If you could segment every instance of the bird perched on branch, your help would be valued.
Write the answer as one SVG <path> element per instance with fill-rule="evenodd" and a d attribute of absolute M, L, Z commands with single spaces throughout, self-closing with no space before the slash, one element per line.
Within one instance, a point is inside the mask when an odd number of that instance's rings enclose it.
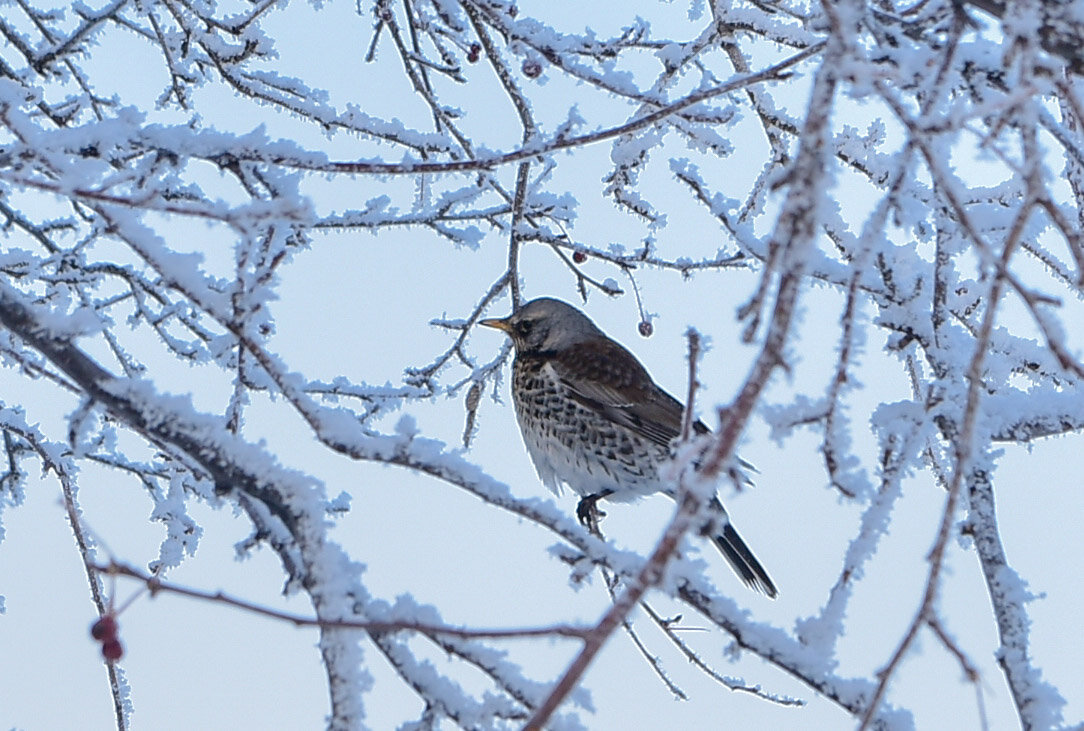
<path fill-rule="evenodd" d="M 591 528 L 599 515 L 594 503 L 603 498 L 624 502 L 659 491 L 674 495 L 658 474 L 660 467 L 671 458 L 671 444 L 681 433 L 683 405 L 654 382 L 642 364 L 627 349 L 605 335 L 584 313 L 559 299 L 541 298 L 531 301 L 506 318 L 481 320 L 480 324 L 504 331 L 511 337 L 516 353 L 513 365 L 512 392 L 518 421 L 527 450 L 543 483 L 556 493 L 563 482 L 582 498 L 576 514 Z M 773 598 L 778 592 L 770 577 L 728 520 L 722 504 L 714 497 L 711 506 L 721 527 L 710 537 L 743 582 Z M 697 434 L 709 431 L 699 420 L 694 427 Z"/>

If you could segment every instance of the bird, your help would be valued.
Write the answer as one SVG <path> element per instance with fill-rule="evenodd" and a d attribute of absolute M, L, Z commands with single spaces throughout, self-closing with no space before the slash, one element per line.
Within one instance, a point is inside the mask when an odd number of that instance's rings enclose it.
<path fill-rule="evenodd" d="M 543 484 L 557 495 L 564 483 L 582 498 L 576 514 L 589 529 L 597 526 L 597 500 L 629 501 L 658 492 L 674 493 L 660 476 L 660 468 L 670 459 L 673 442 L 681 435 L 684 405 L 656 384 L 637 357 L 602 331 L 584 312 L 561 300 L 545 297 L 529 301 L 507 317 L 480 320 L 478 324 L 505 332 L 511 338 L 515 354 L 512 369 L 512 397 L 524 444 Z M 738 576 L 751 588 L 773 598 L 779 594 L 774 582 L 729 521 L 726 511 L 716 496 L 709 505 L 716 518 L 703 528 Z M 699 419 L 693 427 L 699 435 L 710 431 Z"/>

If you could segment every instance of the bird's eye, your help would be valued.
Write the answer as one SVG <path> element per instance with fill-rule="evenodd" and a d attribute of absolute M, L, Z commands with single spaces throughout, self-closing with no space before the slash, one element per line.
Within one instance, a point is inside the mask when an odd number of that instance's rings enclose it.
<path fill-rule="evenodd" d="M 514 327 L 516 331 L 520 336 L 524 336 L 528 334 L 532 327 L 533 323 L 529 321 L 524 320 L 516 323 Z"/>

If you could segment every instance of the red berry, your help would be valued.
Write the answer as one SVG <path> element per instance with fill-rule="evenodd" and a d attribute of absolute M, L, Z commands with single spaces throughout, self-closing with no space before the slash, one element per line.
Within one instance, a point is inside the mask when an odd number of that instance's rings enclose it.
<path fill-rule="evenodd" d="M 469 49 L 467 56 L 467 61 L 470 63 L 476 63 L 480 57 L 481 47 L 479 43 L 472 43 Z"/>
<path fill-rule="evenodd" d="M 644 320 L 639 323 L 638 329 L 641 335 L 646 338 L 651 336 L 653 333 L 653 326 L 648 320 Z"/>
<path fill-rule="evenodd" d="M 112 638 L 105 641 L 102 645 L 101 651 L 103 656 L 107 662 L 112 663 L 122 659 L 124 652 L 123 647 L 119 640 Z"/>
<path fill-rule="evenodd" d="M 90 631 L 91 636 L 96 640 L 101 641 L 111 639 L 115 639 L 117 630 L 117 624 L 114 615 L 105 615 L 92 624 Z"/>
<path fill-rule="evenodd" d="M 587 257 L 585 253 L 581 251 L 575 251 L 572 256 L 574 262 L 578 264 L 582 264 L 586 261 Z"/>
<path fill-rule="evenodd" d="M 523 63 L 522 70 L 525 76 L 532 79 L 536 78 L 541 74 L 542 70 L 541 64 L 537 61 L 533 60 L 528 60 Z"/>

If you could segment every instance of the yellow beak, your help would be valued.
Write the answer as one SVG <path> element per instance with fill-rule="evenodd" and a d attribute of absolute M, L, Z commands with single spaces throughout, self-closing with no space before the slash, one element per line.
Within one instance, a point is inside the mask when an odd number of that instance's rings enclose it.
<path fill-rule="evenodd" d="M 484 326 L 494 328 L 509 333 L 511 332 L 512 328 L 507 319 L 483 319 L 485 320 L 480 320 L 478 324 Z"/>

